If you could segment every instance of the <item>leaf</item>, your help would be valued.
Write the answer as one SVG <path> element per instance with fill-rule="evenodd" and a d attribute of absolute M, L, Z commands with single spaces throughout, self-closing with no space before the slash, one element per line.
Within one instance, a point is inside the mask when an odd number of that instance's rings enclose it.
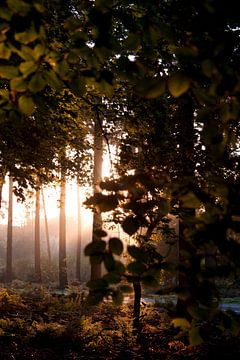
<path fill-rule="evenodd" d="M 86 256 L 91 256 L 96 254 L 103 253 L 105 250 L 106 246 L 106 242 L 102 240 L 96 240 L 88 244 L 85 248 L 84 252 Z"/>
<path fill-rule="evenodd" d="M 122 226 L 123 230 L 128 234 L 131 236 L 132 235 L 138 231 L 139 225 L 137 219 L 132 216 L 129 216 L 123 221 Z"/>
<path fill-rule="evenodd" d="M 107 232 L 101 229 L 98 229 L 94 231 L 94 235 L 100 238 L 105 237 L 107 236 Z"/>
<path fill-rule="evenodd" d="M 123 293 L 119 290 L 115 290 L 112 294 L 112 298 L 113 302 L 116 306 L 120 306 L 122 303 L 124 299 Z"/>
<path fill-rule="evenodd" d="M 159 283 L 155 277 L 150 275 L 146 275 L 148 276 L 144 276 L 142 280 L 143 284 L 148 287 L 158 287 L 159 285 Z"/>
<path fill-rule="evenodd" d="M 203 340 L 200 334 L 200 328 L 198 327 L 193 327 L 189 332 L 189 341 L 191 346 L 194 346 L 199 345 L 203 343 Z"/>
<path fill-rule="evenodd" d="M 115 264 L 114 271 L 119 274 L 122 275 L 125 273 L 125 267 L 123 263 L 119 261 L 115 261 Z"/>
<path fill-rule="evenodd" d="M 83 77 L 77 77 L 77 78 L 72 80 L 70 83 L 70 89 L 72 90 L 73 94 L 77 96 L 81 96 L 85 94 L 86 90 L 86 83 Z"/>
<path fill-rule="evenodd" d="M 201 203 L 197 196 L 191 191 L 188 192 L 188 193 L 180 197 L 180 199 L 184 208 L 190 208 L 195 209 L 200 207 L 201 205 Z"/>
<path fill-rule="evenodd" d="M 14 37 L 16 38 L 14 39 L 20 42 L 20 43 L 25 44 L 25 45 L 30 43 L 34 41 L 38 38 L 38 35 L 35 30 L 33 26 L 30 29 L 20 33 L 16 33 Z"/>
<path fill-rule="evenodd" d="M 39 92 L 45 88 L 46 84 L 46 83 L 41 73 L 37 73 L 33 75 L 29 83 L 28 87 L 31 92 L 35 93 Z"/>
<path fill-rule="evenodd" d="M 168 83 L 168 87 L 170 92 L 174 97 L 178 97 L 183 94 L 189 89 L 190 85 L 190 79 L 184 75 L 179 73 L 176 73 L 169 78 Z"/>
<path fill-rule="evenodd" d="M 37 70 L 38 66 L 37 65 L 34 61 L 25 61 L 27 62 L 22 62 L 19 67 L 20 71 L 23 73 L 24 77 L 26 77 L 33 73 Z"/>
<path fill-rule="evenodd" d="M 140 95 L 141 96 L 148 98 L 156 98 L 162 95 L 165 91 L 166 87 L 166 83 L 164 79 L 160 78 L 156 78 L 152 79 L 147 79 L 143 80 L 136 85 L 135 88 L 136 93 Z"/>
<path fill-rule="evenodd" d="M 108 283 L 105 279 L 101 278 L 103 279 L 98 279 L 89 281 L 86 285 L 92 290 L 101 290 L 107 287 L 108 287 Z"/>
<path fill-rule="evenodd" d="M 97 293 L 91 294 L 91 293 L 87 296 L 86 300 L 86 304 L 90 306 L 94 306 L 99 304 L 103 299 L 104 297 L 104 293 L 99 292 Z"/>
<path fill-rule="evenodd" d="M 112 254 L 113 253 L 107 252 L 104 255 L 104 264 L 106 268 L 107 271 L 114 271 L 115 269 L 115 261 Z"/>
<path fill-rule="evenodd" d="M 149 259 L 149 257 L 146 251 L 141 248 L 138 247 L 134 245 L 132 245 L 127 247 L 127 250 L 130 255 L 137 260 L 141 261 L 145 261 L 146 263 Z"/>
<path fill-rule="evenodd" d="M 63 86 L 63 84 L 62 80 L 60 80 L 54 71 L 45 71 L 44 73 L 44 77 L 48 85 L 57 90 L 61 90 Z"/>
<path fill-rule="evenodd" d="M 0 58 L 7 60 L 9 60 L 9 59 L 11 56 L 11 49 L 9 49 L 9 47 L 4 43 L 0 43 Z"/>
<path fill-rule="evenodd" d="M 22 113 L 23 112 L 25 115 L 30 116 L 34 112 L 35 108 L 35 104 L 32 98 L 28 96 L 23 95 L 19 98 L 18 103 L 19 107 Z"/>
<path fill-rule="evenodd" d="M 123 244 L 121 240 L 117 238 L 113 237 L 114 238 L 110 238 L 109 243 L 109 247 L 110 251 L 117 255 L 121 255 L 123 251 Z"/>
<path fill-rule="evenodd" d="M 39 44 L 37 44 L 32 52 L 33 55 L 36 60 L 40 60 L 38 59 L 45 54 L 45 47 L 43 45 Z"/>
<path fill-rule="evenodd" d="M 172 320 L 172 323 L 174 327 L 178 327 L 182 329 L 183 330 L 187 330 L 191 328 L 191 325 L 189 321 L 185 318 L 176 318 Z"/>
<path fill-rule="evenodd" d="M 106 274 L 103 276 L 103 280 L 104 279 L 110 284 L 116 284 L 120 282 L 121 280 L 121 276 L 118 274 L 114 272 L 110 272 Z"/>
<path fill-rule="evenodd" d="M 122 291 L 124 293 L 129 293 L 133 292 L 133 290 L 131 286 L 127 285 L 123 285 L 119 286 L 120 291 Z"/>
<path fill-rule="evenodd" d="M 146 266 L 142 263 L 138 261 L 135 261 L 131 263 L 127 266 L 127 270 L 132 273 L 138 275 L 140 275 L 146 271 Z"/>
<path fill-rule="evenodd" d="M 18 69 L 16 67 L 8 65 L 3 65 L 1 66 L 0 67 L 0 77 L 2 77 L 6 79 L 12 79 L 18 76 L 19 74 Z"/>
<path fill-rule="evenodd" d="M 26 90 L 28 85 L 26 81 L 21 77 L 16 77 L 18 78 L 15 78 L 10 81 L 10 85 L 11 89 L 16 91 L 19 92 L 25 92 Z"/>

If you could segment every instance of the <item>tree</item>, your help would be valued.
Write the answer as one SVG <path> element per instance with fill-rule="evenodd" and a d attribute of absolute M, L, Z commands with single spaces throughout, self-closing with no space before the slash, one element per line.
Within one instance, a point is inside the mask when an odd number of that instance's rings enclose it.
<path fill-rule="evenodd" d="M 60 192 L 60 207 L 59 228 L 59 288 L 61 289 L 65 289 L 67 285 L 68 281 L 67 280 L 67 263 L 66 242 L 66 216 L 65 212 L 66 200 L 66 179 L 64 171 L 64 169 L 63 168 L 61 173 Z"/>
<path fill-rule="evenodd" d="M 12 253 L 13 243 L 12 245 L 13 239 L 12 233 L 13 229 L 13 181 L 12 177 L 9 177 L 9 185 L 8 206 L 8 215 L 7 236 L 7 242 L 6 263 L 6 282 L 9 283 L 12 281 L 13 277 L 12 261 L 13 259 Z"/>
<path fill-rule="evenodd" d="M 41 272 L 41 253 L 40 234 L 40 189 L 36 189 L 35 200 L 35 230 L 34 249 L 34 255 L 35 263 L 34 261 L 35 269 L 35 281 L 39 283 L 40 283 L 42 279 Z"/>

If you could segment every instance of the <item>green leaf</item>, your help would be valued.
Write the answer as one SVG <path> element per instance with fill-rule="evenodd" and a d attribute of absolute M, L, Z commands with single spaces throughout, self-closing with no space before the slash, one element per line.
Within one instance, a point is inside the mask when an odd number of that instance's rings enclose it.
<path fill-rule="evenodd" d="M 200 328 L 198 327 L 193 327 L 189 332 L 189 341 L 191 346 L 194 346 L 199 345 L 203 343 L 203 340 L 200 334 Z"/>
<path fill-rule="evenodd" d="M 121 275 L 123 275 L 125 272 L 125 267 L 123 263 L 119 261 L 115 261 L 114 270 L 115 272 Z"/>
<path fill-rule="evenodd" d="M 10 81 L 10 85 L 11 89 L 16 91 L 19 92 L 25 92 L 26 90 L 28 85 L 26 81 L 21 77 L 16 77 L 18 78 L 15 78 Z"/>
<path fill-rule="evenodd" d="M 96 254 L 103 253 L 105 250 L 106 246 L 106 242 L 102 240 L 95 240 L 87 245 L 84 252 L 86 256 L 92 256 Z"/>
<path fill-rule="evenodd" d="M 127 247 L 127 250 L 130 255 L 137 260 L 147 262 L 149 260 L 149 256 L 145 250 L 134 245 L 132 245 Z"/>
<path fill-rule="evenodd" d="M 160 78 L 155 78 L 153 79 L 147 79 L 143 80 L 136 85 L 135 88 L 136 93 L 143 97 L 150 98 L 156 98 L 162 95 L 165 91 L 166 87 L 166 83 L 164 79 Z"/>
<path fill-rule="evenodd" d="M 176 318 L 172 320 L 172 323 L 174 327 L 178 327 L 182 329 L 183 330 L 189 330 L 191 327 L 191 325 L 189 321 L 185 318 Z"/>
<path fill-rule="evenodd" d="M 108 283 L 105 279 L 101 278 L 101 279 L 92 280 L 88 282 L 87 283 L 86 285 L 92 290 L 101 290 L 107 287 L 108 287 Z"/>
<path fill-rule="evenodd" d="M 81 96 L 85 94 L 86 90 L 86 83 L 83 77 L 77 77 L 77 78 L 72 80 L 70 83 L 70 89 L 72 90 L 73 94 L 77 96 Z"/>
<path fill-rule="evenodd" d="M 200 201 L 196 195 L 191 191 L 188 192 L 188 193 L 182 196 L 181 197 L 180 199 L 182 202 L 183 207 L 188 208 L 190 208 L 195 209 L 200 207 L 202 203 Z"/>
<path fill-rule="evenodd" d="M 131 236 L 132 235 L 138 231 L 139 226 L 138 222 L 136 218 L 132 216 L 129 216 L 123 221 L 122 226 L 123 230 L 128 234 Z"/>
<path fill-rule="evenodd" d="M 50 86 L 55 89 L 59 91 L 62 89 L 63 85 L 63 84 L 62 80 L 58 78 L 58 77 L 54 71 L 48 71 L 44 72 L 44 77 L 49 86 Z"/>
<path fill-rule="evenodd" d="M 9 59 L 11 56 L 11 49 L 9 49 L 9 47 L 4 43 L 0 43 L 0 58 L 7 60 L 9 60 Z"/>
<path fill-rule="evenodd" d="M 189 78 L 182 74 L 176 73 L 169 78 L 168 83 L 168 87 L 170 92 L 174 97 L 178 97 L 185 93 L 188 90 L 190 86 L 190 80 Z"/>
<path fill-rule="evenodd" d="M 99 304 L 103 299 L 105 294 L 102 292 L 94 292 L 94 294 L 91 294 L 91 293 L 87 296 L 86 300 L 86 304 L 90 306 L 94 306 Z"/>
<path fill-rule="evenodd" d="M 105 237 L 108 235 L 107 232 L 101 229 L 98 229 L 94 231 L 94 235 L 100 238 Z"/>
<path fill-rule="evenodd" d="M 155 277 L 150 275 L 146 275 L 148 276 L 144 276 L 142 279 L 143 284 L 148 287 L 158 287 L 159 285 L 159 283 Z"/>
<path fill-rule="evenodd" d="M 25 45 L 26 45 L 34 41 L 38 38 L 38 35 L 34 29 L 35 28 L 32 28 L 24 32 L 15 34 L 15 40 L 16 40 Z"/>
<path fill-rule="evenodd" d="M 28 5 L 25 1 L 21 0 L 7 0 L 7 2 L 9 9 L 15 13 L 20 13 L 22 15 L 26 15 L 30 9 L 31 7 L 29 3 Z"/>
<path fill-rule="evenodd" d="M 23 73 L 24 77 L 26 77 L 33 73 L 37 70 L 38 66 L 37 65 L 34 61 L 25 61 L 27 62 L 22 62 L 19 67 L 20 71 Z"/>
<path fill-rule="evenodd" d="M 116 306 L 120 306 L 122 303 L 124 299 L 123 293 L 119 290 L 115 290 L 112 294 L 112 298 L 113 302 Z"/>
<path fill-rule="evenodd" d="M 32 98 L 28 96 L 23 95 L 19 98 L 18 102 L 19 108 L 25 115 L 30 116 L 34 112 L 35 108 L 35 104 Z"/>
<path fill-rule="evenodd" d="M 46 84 L 46 83 L 41 73 L 37 73 L 33 75 L 29 83 L 28 87 L 31 92 L 35 93 L 39 92 L 45 88 Z"/>
<path fill-rule="evenodd" d="M 12 79 L 18 76 L 19 75 L 18 68 L 17 68 L 13 66 L 7 65 L 4 65 L 0 66 L 0 77 L 2 77 L 6 79 Z"/>
<path fill-rule="evenodd" d="M 104 255 L 104 264 L 107 270 L 107 271 L 111 271 L 115 270 L 115 261 L 112 254 L 113 253 L 107 252 Z"/>
<path fill-rule="evenodd" d="M 117 238 L 113 237 L 114 238 L 110 238 L 109 243 L 109 247 L 110 251 L 117 255 L 121 255 L 123 251 L 123 244 L 121 240 Z"/>
<path fill-rule="evenodd" d="M 138 261 L 135 261 L 131 263 L 127 266 L 127 269 L 130 273 L 138 275 L 140 275 L 146 271 L 146 266 L 142 263 Z"/>
<path fill-rule="evenodd" d="M 107 281 L 110 284 L 116 284 L 120 282 L 121 280 L 121 276 L 115 272 L 110 272 L 106 274 L 103 277 L 103 279 Z"/>
<path fill-rule="evenodd" d="M 45 54 L 45 50 L 46 50 L 44 46 L 40 44 L 37 44 L 32 52 L 33 55 L 36 60 L 39 60 L 41 56 L 43 56 Z"/>
<path fill-rule="evenodd" d="M 127 285 L 123 285 L 119 286 L 120 291 L 122 291 L 124 293 L 129 293 L 133 292 L 133 290 L 131 286 Z"/>

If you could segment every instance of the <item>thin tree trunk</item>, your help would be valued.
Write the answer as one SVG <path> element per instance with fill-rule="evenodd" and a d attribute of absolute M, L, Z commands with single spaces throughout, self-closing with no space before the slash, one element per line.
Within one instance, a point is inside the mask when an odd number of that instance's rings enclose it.
<path fill-rule="evenodd" d="M 102 124 L 99 117 L 95 119 L 94 128 L 94 158 L 93 181 L 93 186 L 94 194 L 101 192 L 99 188 L 99 183 L 102 177 L 103 150 L 103 145 Z M 100 239 L 95 235 L 95 231 L 102 228 L 102 220 L 101 213 L 94 212 L 93 217 L 93 225 L 92 242 Z M 91 280 L 100 279 L 102 274 L 101 263 L 92 263 L 91 266 Z"/>
<path fill-rule="evenodd" d="M 13 180 L 11 176 L 9 178 L 9 195 L 8 212 L 8 216 L 7 235 L 7 244 L 6 263 L 6 282 L 9 283 L 11 282 L 13 277 L 12 268 L 12 240 L 13 212 Z"/>
<path fill-rule="evenodd" d="M 66 215 L 65 211 L 66 203 L 66 180 L 65 175 L 62 171 L 61 178 L 60 199 L 60 209 L 59 230 L 59 288 L 63 290 L 64 289 L 65 289 L 68 283 L 67 278 L 67 271 L 66 250 Z"/>
<path fill-rule="evenodd" d="M 195 173 L 194 172 L 195 167 L 194 158 L 195 131 L 194 130 L 194 107 L 193 100 L 190 95 L 187 94 L 180 99 L 179 100 L 179 109 L 176 114 L 179 127 L 179 154 L 180 158 L 179 162 L 180 166 L 179 171 L 179 177 L 182 181 L 185 187 L 184 191 L 189 191 L 189 185 L 194 182 Z M 188 306 L 191 305 L 193 298 L 189 291 L 193 290 L 194 284 L 194 275 L 192 270 L 194 259 L 193 249 L 190 242 L 186 237 L 186 230 L 189 226 L 189 222 L 195 215 L 195 209 L 184 208 L 181 202 L 179 208 L 181 214 L 179 220 L 179 262 L 178 285 L 180 293 L 183 291 L 189 292 L 189 294 L 186 298 L 178 297 L 176 309 L 179 317 L 183 317 L 190 318 L 188 311 Z M 181 166 L 185 161 L 185 167 Z M 186 257 L 186 254 L 190 254 L 190 257 Z"/>
<path fill-rule="evenodd" d="M 49 266 L 51 263 L 51 253 L 50 240 L 49 233 L 48 222 L 46 210 L 44 195 L 43 188 L 41 191 L 42 196 L 43 208 L 44 212 L 45 226 L 46 235 L 47 249 L 48 258 Z"/>
<path fill-rule="evenodd" d="M 81 207 L 80 190 L 80 186 L 77 182 L 77 241 L 76 252 L 77 250 L 76 259 L 76 279 L 79 281 L 81 281 L 81 240 L 82 242 L 81 235 Z"/>
<path fill-rule="evenodd" d="M 36 282 L 41 282 L 41 256 L 40 251 L 41 253 L 40 244 L 40 191 L 38 188 L 36 191 L 35 210 L 35 249 L 34 253 L 35 257 L 35 278 Z"/>
<path fill-rule="evenodd" d="M 134 329 L 139 329 L 140 325 L 140 319 L 141 301 L 141 285 L 140 281 L 136 281 L 133 283 L 134 293 L 134 301 L 133 318 L 133 325 Z"/>
<path fill-rule="evenodd" d="M 5 178 L 5 174 L 4 176 L 1 172 L 0 177 L 0 207 L 1 209 L 2 197 L 2 191 Z"/>

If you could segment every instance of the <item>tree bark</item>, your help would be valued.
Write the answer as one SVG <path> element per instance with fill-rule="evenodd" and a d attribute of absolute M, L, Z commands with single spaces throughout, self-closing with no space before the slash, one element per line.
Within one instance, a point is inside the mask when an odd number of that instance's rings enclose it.
<path fill-rule="evenodd" d="M 36 191 L 35 210 L 35 249 L 34 253 L 35 259 L 35 280 L 40 283 L 42 279 L 41 278 L 41 257 L 40 238 L 40 191 L 38 188 Z"/>
<path fill-rule="evenodd" d="M 189 192 L 189 186 L 194 182 L 195 174 L 194 151 L 195 138 L 194 121 L 194 105 L 193 100 L 189 94 L 186 94 L 179 99 L 179 107 L 176 116 L 179 128 L 179 136 L 178 140 L 179 146 L 178 152 L 179 156 L 179 164 L 178 175 L 183 187 L 182 192 Z M 179 208 L 180 212 L 179 221 L 179 262 L 178 283 L 179 291 L 183 291 L 189 292 L 189 294 L 186 298 L 178 297 L 176 309 L 179 317 L 183 317 L 190 318 L 188 311 L 188 307 L 192 302 L 191 290 L 192 290 L 194 280 L 192 278 L 193 273 L 190 269 L 194 266 L 193 262 L 194 256 L 190 241 L 186 237 L 186 230 L 189 225 L 189 220 L 195 216 L 195 209 L 184 208 L 180 201 Z M 185 256 L 187 253 L 191 254 L 190 258 Z"/>
<path fill-rule="evenodd" d="M 93 181 L 93 190 L 94 194 L 100 193 L 99 183 L 102 177 L 103 150 L 103 142 L 102 127 L 102 123 L 99 117 L 96 117 L 94 125 L 94 158 Z M 95 231 L 102 228 L 102 219 L 101 214 L 95 211 L 93 215 L 93 226 L 92 241 L 100 240 L 95 235 Z M 91 265 L 91 280 L 100 279 L 102 274 L 101 263 L 95 263 Z"/>
<path fill-rule="evenodd" d="M 79 281 L 81 281 L 81 240 L 82 242 L 81 235 L 81 207 L 80 190 L 80 186 L 77 182 L 77 241 L 76 252 L 77 250 L 76 259 L 76 279 Z"/>
<path fill-rule="evenodd" d="M 61 177 L 60 198 L 60 209 L 59 230 L 59 288 L 63 290 L 64 289 L 65 289 L 68 283 L 67 276 L 67 271 L 66 250 L 66 215 L 65 211 L 66 203 L 66 180 L 64 172 L 62 172 Z"/>
<path fill-rule="evenodd" d="M 134 293 L 134 301 L 133 318 L 133 328 L 135 329 L 139 329 L 140 325 L 140 319 L 141 301 L 141 285 L 140 281 L 136 281 L 133 283 Z"/>
<path fill-rule="evenodd" d="M 13 220 L 13 180 L 11 176 L 9 176 L 9 193 L 8 200 L 9 198 L 8 209 L 8 215 L 7 234 L 7 244 L 6 263 L 6 282 L 9 283 L 11 282 L 13 278 L 12 265 L 12 246 Z"/>
<path fill-rule="evenodd" d="M 43 188 L 41 191 L 42 196 L 43 208 L 44 212 L 45 226 L 46 235 L 47 249 L 48 258 L 49 266 L 51 263 L 51 251 L 50 240 L 49 233 L 48 222 L 46 209 L 44 195 Z"/>

